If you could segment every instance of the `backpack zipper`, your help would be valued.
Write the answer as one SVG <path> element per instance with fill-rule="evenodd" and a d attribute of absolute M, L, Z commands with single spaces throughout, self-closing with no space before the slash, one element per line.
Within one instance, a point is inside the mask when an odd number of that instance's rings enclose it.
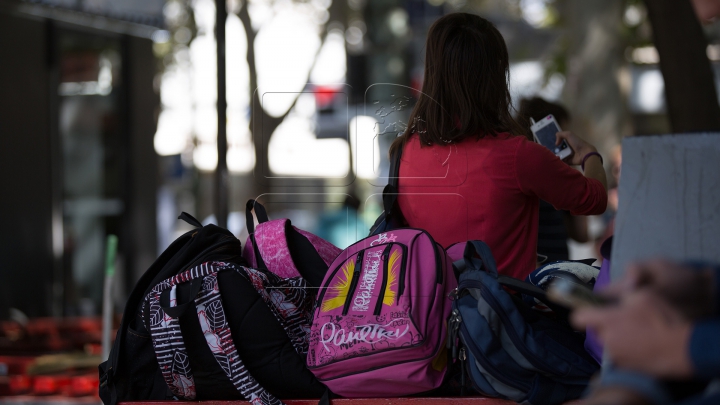
<path fill-rule="evenodd" d="M 375 307 L 374 314 L 375 316 L 380 315 L 387 285 L 389 272 L 389 265 L 388 261 L 390 253 L 392 247 L 392 243 L 387 245 L 383 252 L 382 256 L 383 260 L 383 279 L 379 293 L 378 299 Z"/>
<path fill-rule="evenodd" d="M 362 264 L 363 260 L 364 250 L 362 250 L 358 253 L 351 283 L 349 287 L 345 303 L 343 309 L 342 314 L 343 316 L 347 315 L 353 296 L 359 280 L 360 275 L 362 271 Z"/>

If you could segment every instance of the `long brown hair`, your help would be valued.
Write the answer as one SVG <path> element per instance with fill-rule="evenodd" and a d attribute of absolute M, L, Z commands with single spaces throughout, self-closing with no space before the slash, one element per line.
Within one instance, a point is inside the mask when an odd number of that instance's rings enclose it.
<path fill-rule="evenodd" d="M 511 99 L 508 87 L 509 68 L 508 53 L 503 37 L 492 23 L 476 15 L 464 13 L 453 13 L 440 18 L 430 27 L 426 44 L 426 57 L 422 91 L 410 117 L 407 129 L 391 146 L 391 154 L 403 146 L 412 135 L 417 133 L 423 145 L 442 144 L 457 142 L 469 136 L 482 137 L 508 131 L 519 136 L 523 131 L 510 113 Z"/>

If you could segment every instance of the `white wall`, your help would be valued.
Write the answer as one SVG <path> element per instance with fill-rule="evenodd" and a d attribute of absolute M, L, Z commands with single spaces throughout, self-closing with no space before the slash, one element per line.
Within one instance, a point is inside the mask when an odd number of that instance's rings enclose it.
<path fill-rule="evenodd" d="M 660 256 L 678 260 L 697 259 L 720 263 L 720 133 L 630 137 L 623 141 L 622 171 L 619 188 L 619 203 L 613 246 L 611 274 L 614 280 L 622 274 L 627 263 L 640 259 Z"/>

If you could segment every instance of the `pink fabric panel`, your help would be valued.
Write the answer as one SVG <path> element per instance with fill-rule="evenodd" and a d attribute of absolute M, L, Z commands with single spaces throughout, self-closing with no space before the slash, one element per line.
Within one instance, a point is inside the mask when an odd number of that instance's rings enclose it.
<path fill-rule="evenodd" d="M 265 264 L 270 271 L 283 278 L 298 277 L 300 274 L 294 264 L 290 255 L 285 232 L 285 225 L 288 219 L 276 219 L 260 224 L 256 227 L 255 234 L 255 238 L 258 244 L 260 254 Z"/>

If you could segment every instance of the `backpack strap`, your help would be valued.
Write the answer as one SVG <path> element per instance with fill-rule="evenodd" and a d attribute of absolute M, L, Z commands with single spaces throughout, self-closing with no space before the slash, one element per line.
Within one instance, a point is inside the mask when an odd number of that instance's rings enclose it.
<path fill-rule="evenodd" d="M 484 271 L 494 278 L 498 279 L 498 272 L 495 260 L 493 256 L 490 248 L 485 242 L 477 240 L 467 242 L 464 253 L 465 268 L 468 270 Z"/>
<path fill-rule="evenodd" d="M 176 396 L 189 400 L 195 399 L 196 395 L 195 384 L 187 352 L 178 321 L 172 315 L 174 311 L 162 306 L 160 300 L 163 292 L 169 289 L 171 303 L 176 304 L 175 288 L 179 283 L 193 282 L 193 294 L 197 289 L 197 294 L 191 303 L 195 306 L 201 327 L 213 355 L 221 368 L 239 392 L 254 405 L 284 405 L 281 401 L 264 389 L 251 375 L 240 358 L 231 336 L 217 283 L 217 273 L 224 270 L 234 270 L 236 266 L 218 262 L 207 262 L 181 273 L 156 285 L 145 298 L 146 307 L 149 308 L 149 316 L 144 319 L 147 328 L 150 332 L 158 361 L 167 385 Z M 186 303 L 169 307 L 180 308 L 186 306 L 179 313 L 185 312 L 190 306 Z"/>
<path fill-rule="evenodd" d="M 182 212 L 177 218 L 183 220 L 187 223 L 196 227 L 203 227 L 202 223 L 194 217 L 186 212 Z"/>
<path fill-rule="evenodd" d="M 405 222 L 402 212 L 397 204 L 397 200 L 399 192 L 399 181 L 400 175 L 399 171 L 401 162 L 402 150 L 400 147 L 394 154 L 390 156 L 390 165 L 388 177 L 388 184 L 384 187 L 382 195 L 383 203 L 383 213 L 377 219 L 370 230 L 370 236 L 379 234 L 400 226 Z"/>
<path fill-rule="evenodd" d="M 402 154 L 402 150 L 400 147 L 393 156 L 390 157 L 390 163 L 388 184 L 383 191 L 383 205 L 386 213 L 386 217 L 392 215 L 393 211 L 396 207 L 396 204 L 399 191 L 399 179 L 400 175 L 399 173 Z M 396 211 L 400 212 L 399 209 Z"/>
<path fill-rule="evenodd" d="M 464 253 L 464 259 L 453 262 L 453 266 L 458 275 L 467 270 L 480 271 L 484 271 L 496 279 L 499 284 L 503 286 L 519 293 L 528 295 L 538 299 L 555 311 L 563 312 L 563 308 L 554 303 L 548 299 L 545 290 L 528 282 L 511 277 L 499 274 L 497 270 L 495 261 L 488 245 L 481 241 L 468 241 Z"/>
<path fill-rule="evenodd" d="M 239 274 L 248 279 L 263 300 L 286 332 L 296 352 L 302 355 L 307 355 L 309 343 L 309 332 L 312 318 L 313 298 L 310 294 L 307 281 L 302 277 L 288 278 L 284 279 L 269 271 L 242 267 L 235 267 Z"/>

